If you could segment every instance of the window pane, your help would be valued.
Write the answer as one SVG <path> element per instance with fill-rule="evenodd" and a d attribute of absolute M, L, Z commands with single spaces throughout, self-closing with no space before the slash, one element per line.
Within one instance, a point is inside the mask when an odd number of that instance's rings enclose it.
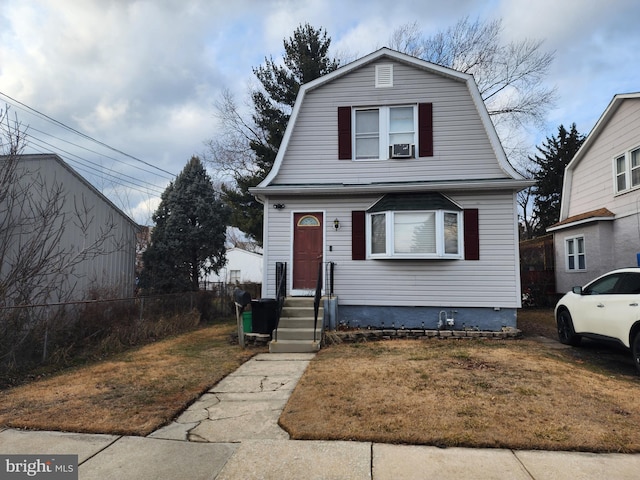
<path fill-rule="evenodd" d="M 626 176 L 623 174 L 617 176 L 617 191 L 621 191 L 626 189 Z"/>
<path fill-rule="evenodd" d="M 568 258 L 568 266 L 569 270 L 575 270 L 575 257 L 571 256 L 569 257 Z"/>
<path fill-rule="evenodd" d="M 390 115 L 389 124 L 389 129 L 390 133 L 399 133 L 413 132 L 414 128 L 413 107 L 396 107 L 390 108 L 389 117 Z"/>
<path fill-rule="evenodd" d="M 631 152 L 631 187 L 636 186 L 640 184 L 640 148 Z"/>
<path fill-rule="evenodd" d="M 414 144 L 414 137 L 413 133 L 405 133 L 403 134 L 398 133 L 389 135 L 389 145 L 400 144 Z"/>
<path fill-rule="evenodd" d="M 578 258 L 578 269 L 583 270 L 586 268 L 585 265 L 585 256 L 583 255 L 579 255 Z"/>
<path fill-rule="evenodd" d="M 615 290 L 616 284 L 620 281 L 622 274 L 613 274 L 598 280 L 587 287 L 586 291 L 590 294 L 612 294 Z"/>
<path fill-rule="evenodd" d="M 640 294 L 640 274 L 629 273 L 624 276 L 620 284 L 617 288 L 617 293 L 624 294 Z"/>
<path fill-rule="evenodd" d="M 386 214 L 377 214 L 371 216 L 371 254 L 386 254 Z"/>
<path fill-rule="evenodd" d="M 379 112 L 376 108 L 375 110 L 356 110 L 356 134 L 378 134 L 379 128 Z"/>
<path fill-rule="evenodd" d="M 436 237 L 435 212 L 396 212 L 394 215 L 394 253 L 418 253 L 422 254 L 431 253 L 436 253 Z"/>
<path fill-rule="evenodd" d="M 577 253 L 582 254 L 584 253 L 584 238 L 578 238 L 576 239 L 577 245 Z"/>
<path fill-rule="evenodd" d="M 458 215 L 454 213 L 444 213 L 444 229 L 445 251 L 446 254 L 458 254 Z"/>
<path fill-rule="evenodd" d="M 573 255 L 574 253 L 574 241 L 572 238 L 571 240 L 567 240 L 567 252 L 569 255 Z"/>
<path fill-rule="evenodd" d="M 361 138 L 356 140 L 356 158 L 362 159 L 371 158 L 379 158 L 379 142 L 378 138 Z"/>
<path fill-rule="evenodd" d="M 379 109 L 371 110 L 356 110 L 356 117 L 355 137 L 356 158 L 360 159 L 369 158 L 379 158 Z"/>
<path fill-rule="evenodd" d="M 625 157 L 621 156 L 616 159 L 616 185 L 617 191 L 621 191 L 627 189 L 626 180 L 626 164 Z"/>

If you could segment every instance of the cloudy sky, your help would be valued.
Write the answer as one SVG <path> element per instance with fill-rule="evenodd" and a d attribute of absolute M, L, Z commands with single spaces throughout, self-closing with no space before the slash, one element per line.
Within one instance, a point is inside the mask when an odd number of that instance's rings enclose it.
<path fill-rule="evenodd" d="M 638 0 L 447 0 L 302 0 L 0 0 L 0 107 L 9 106 L 30 135 L 27 152 L 55 151 L 138 221 L 146 224 L 171 176 L 180 172 L 191 156 L 206 151 L 204 141 L 215 137 L 218 128 L 214 105 L 223 90 L 230 90 L 240 104 L 245 100 L 248 86 L 255 82 L 251 69 L 262 64 L 266 55 L 278 59 L 283 53 L 282 42 L 302 23 L 325 28 L 332 39 L 332 56 L 356 58 L 388 44 L 393 29 L 416 20 L 427 36 L 456 23 L 462 16 L 483 20 L 502 19 L 504 40 L 544 39 L 543 49 L 557 52 L 547 83 L 557 89 L 558 101 L 549 113 L 546 127 L 532 133 L 539 141 L 556 134 L 558 125 L 576 123 L 579 132 L 588 133 L 615 94 L 640 91 L 640 31 L 637 27 L 640 7 Z"/>

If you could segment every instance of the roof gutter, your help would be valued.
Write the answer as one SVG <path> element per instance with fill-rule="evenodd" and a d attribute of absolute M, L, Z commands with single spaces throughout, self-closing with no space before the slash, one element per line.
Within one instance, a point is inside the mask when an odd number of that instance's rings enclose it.
<path fill-rule="evenodd" d="M 490 190 L 503 189 L 519 191 L 535 184 L 535 180 L 503 179 L 483 179 L 479 180 L 452 180 L 428 182 L 402 182 L 386 183 L 378 182 L 363 184 L 295 184 L 280 185 L 274 184 L 264 187 L 253 187 L 248 190 L 263 204 L 266 196 L 273 195 L 346 195 L 375 194 L 391 192 L 424 192 L 450 190 Z"/>

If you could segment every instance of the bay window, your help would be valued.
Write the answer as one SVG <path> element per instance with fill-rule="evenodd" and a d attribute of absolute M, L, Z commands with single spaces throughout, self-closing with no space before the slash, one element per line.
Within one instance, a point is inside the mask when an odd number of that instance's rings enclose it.
<path fill-rule="evenodd" d="M 461 212 L 457 211 L 436 210 L 414 211 L 393 211 L 369 213 L 367 222 L 368 254 L 372 258 L 461 258 L 462 245 L 460 236 L 461 228 Z"/>

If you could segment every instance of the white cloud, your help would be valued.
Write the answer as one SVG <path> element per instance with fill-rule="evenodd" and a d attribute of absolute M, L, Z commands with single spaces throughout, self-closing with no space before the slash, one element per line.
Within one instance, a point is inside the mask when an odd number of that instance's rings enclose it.
<path fill-rule="evenodd" d="M 361 56 L 388 44 L 391 33 L 397 27 L 415 20 L 427 35 L 446 28 L 467 14 L 471 20 L 502 17 L 506 39 L 545 38 L 544 48 L 557 51 L 548 83 L 558 85 L 559 103 L 549 117 L 549 129 L 540 136 L 553 135 L 558 124 L 576 121 L 581 132 L 590 128 L 616 92 L 639 90 L 637 56 L 640 46 L 640 34 L 635 25 L 640 17 L 640 4 L 635 0 L 567 0 L 559 3 L 554 0 L 451 0 L 447 2 L 360 0 L 346 2 L 342 0 L 268 0 L 262 1 L 240 0 L 82 0 L 3 0 L 0 18 L 0 91 L 108 144 L 177 174 L 192 155 L 203 150 L 203 141 L 215 135 L 214 103 L 224 87 L 231 90 L 242 104 L 249 83 L 255 82 L 251 69 L 262 64 L 265 57 L 281 58 L 283 38 L 289 38 L 297 26 L 308 22 L 316 28 L 323 27 L 332 39 L 332 55 Z M 55 128 L 23 109 L 18 111 L 22 122 L 78 142 L 77 136 Z M 113 167 L 156 184 L 166 181 L 114 163 Z M 114 162 L 104 157 L 85 152 L 80 155 L 110 166 Z M 136 208 L 145 203 L 133 194 L 125 200 Z"/>

